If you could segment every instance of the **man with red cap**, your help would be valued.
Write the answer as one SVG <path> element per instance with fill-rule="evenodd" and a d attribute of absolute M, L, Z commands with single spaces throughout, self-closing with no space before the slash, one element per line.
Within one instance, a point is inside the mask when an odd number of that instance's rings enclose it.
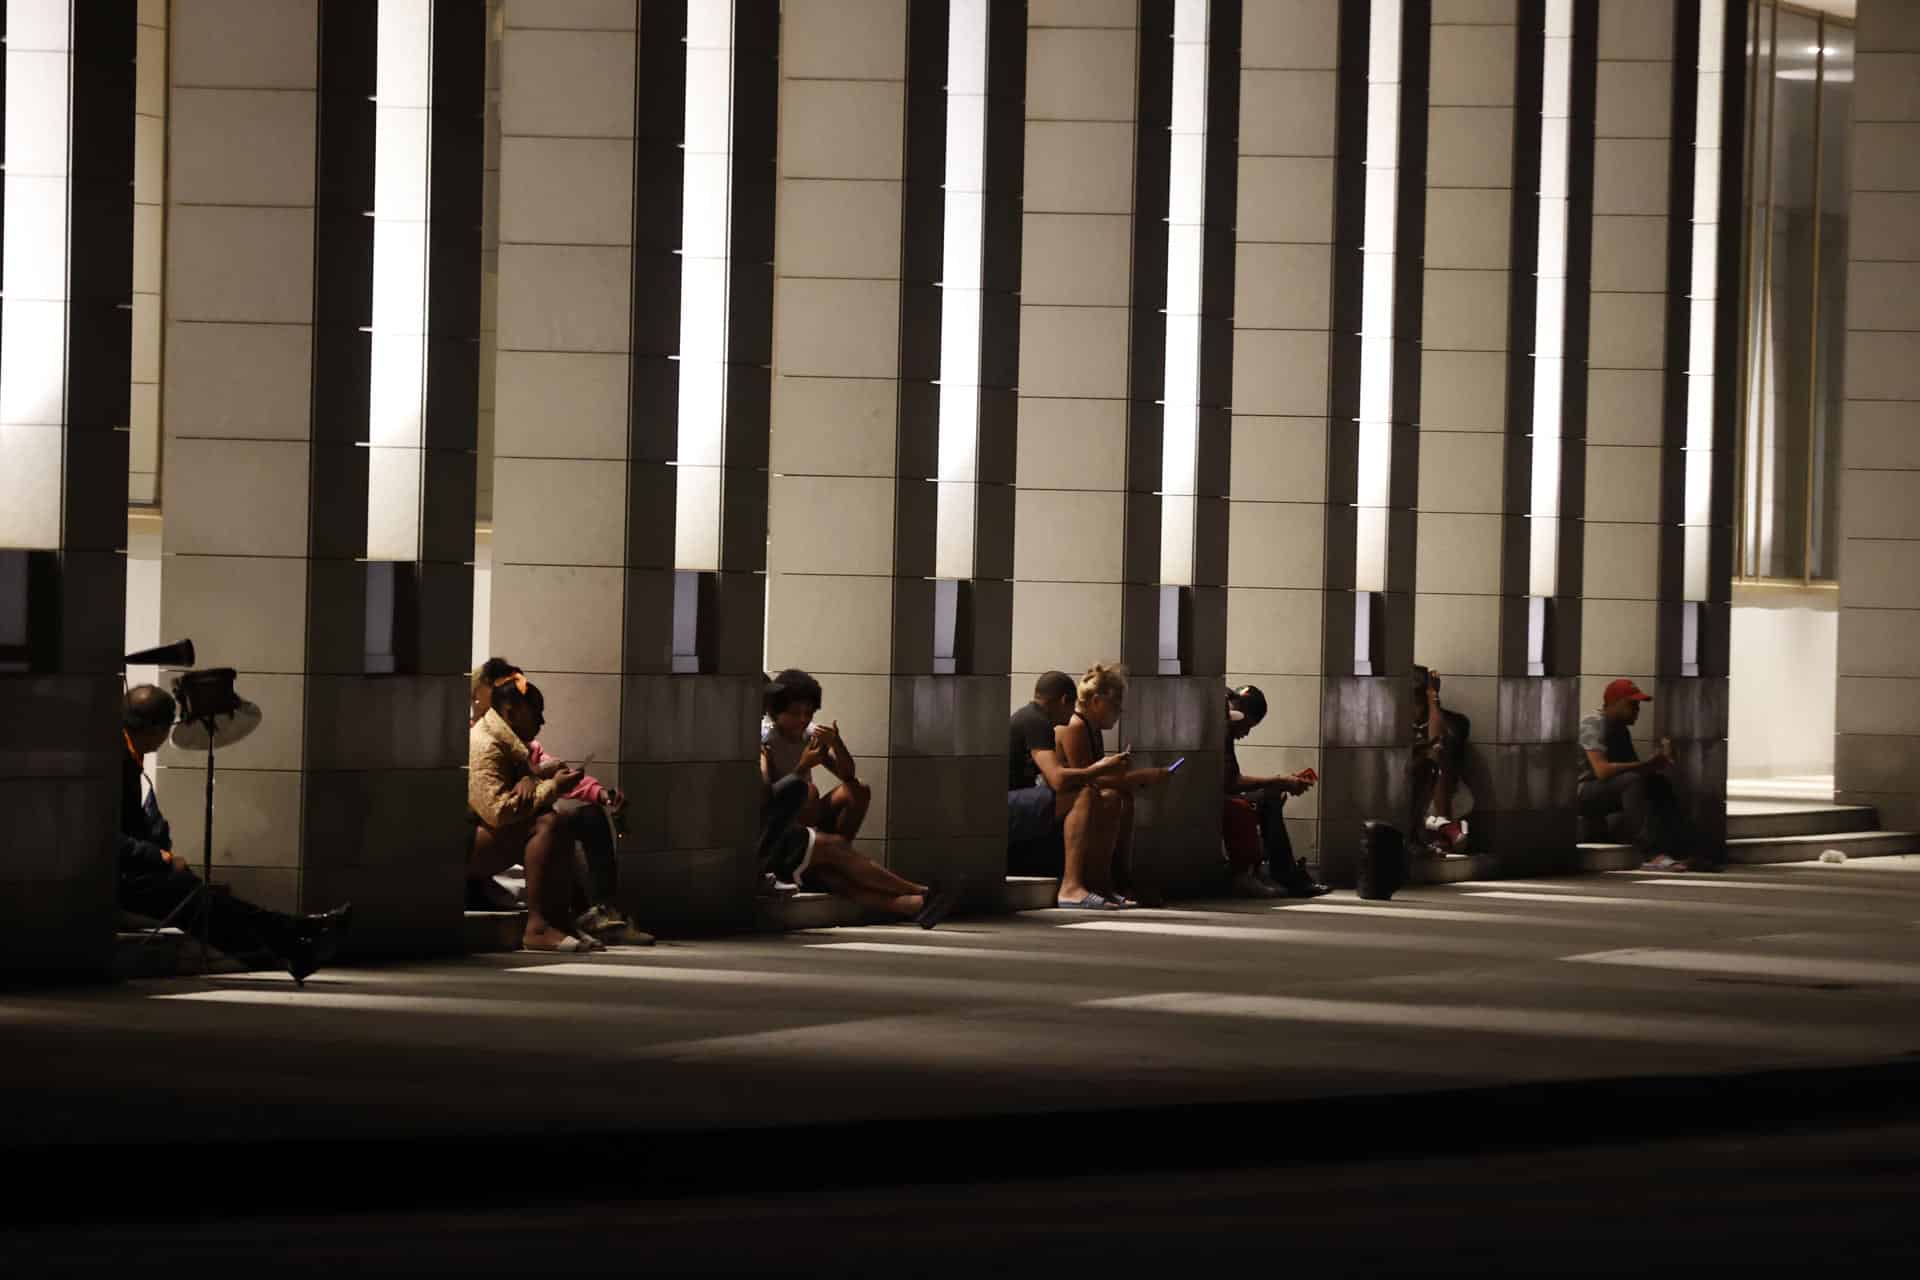
<path fill-rule="evenodd" d="M 1645 762 L 1638 759 L 1629 729 L 1639 718 L 1640 704 L 1653 700 L 1630 679 L 1614 679 L 1604 690 L 1601 711 L 1582 718 L 1578 740 L 1583 753 L 1577 790 L 1582 817 L 1602 820 L 1619 811 L 1626 815 L 1626 834 L 1644 858 L 1643 869 L 1657 871 L 1714 870 L 1713 860 L 1690 829 L 1668 771 L 1676 763 L 1671 740 L 1663 737 L 1659 749 Z"/>

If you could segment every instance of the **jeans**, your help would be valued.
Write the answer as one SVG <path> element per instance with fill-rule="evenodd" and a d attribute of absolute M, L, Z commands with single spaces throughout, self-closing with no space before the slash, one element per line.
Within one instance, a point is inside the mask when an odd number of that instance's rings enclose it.
<path fill-rule="evenodd" d="M 1670 778 L 1647 769 L 1636 769 L 1604 780 L 1594 779 L 1583 782 L 1578 790 L 1581 816 L 1603 820 L 1617 811 L 1626 814 L 1626 836 L 1644 858 L 1663 853 L 1682 858 L 1690 851 L 1694 843 L 1675 788 Z"/>
<path fill-rule="evenodd" d="M 604 806 L 588 801 L 563 799 L 555 803 L 554 810 L 566 824 L 568 832 L 577 843 L 584 865 L 578 883 L 589 899 L 588 905 L 612 905 L 617 897 L 618 881 L 616 839 L 610 815 Z"/>

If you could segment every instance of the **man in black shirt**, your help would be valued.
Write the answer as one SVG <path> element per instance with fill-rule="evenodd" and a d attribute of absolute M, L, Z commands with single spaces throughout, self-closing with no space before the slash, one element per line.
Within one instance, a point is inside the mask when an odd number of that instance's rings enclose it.
<path fill-rule="evenodd" d="M 1090 898 L 1083 879 L 1085 868 L 1111 858 L 1120 827 L 1122 796 L 1086 785 L 1094 778 L 1127 770 L 1128 753 L 1111 754 L 1083 769 L 1066 767 L 1057 751 L 1054 730 L 1071 720 L 1077 695 L 1076 681 L 1061 671 L 1048 671 L 1037 679 L 1032 701 L 1011 714 L 1009 729 L 1008 832 L 1010 872 L 1061 876 L 1060 900 L 1077 902 Z"/>
<path fill-rule="evenodd" d="M 1263 898 L 1282 897 L 1311 898 L 1329 892 L 1328 887 L 1313 880 L 1303 861 L 1295 858 L 1283 815 L 1287 797 L 1306 793 L 1318 779 L 1311 769 L 1288 775 L 1259 776 L 1242 773 L 1235 744 L 1259 726 L 1267 712 L 1267 701 L 1257 685 L 1238 688 L 1226 692 L 1228 732 L 1225 751 L 1223 839 L 1234 874 L 1232 890 L 1236 896 Z"/>
<path fill-rule="evenodd" d="M 201 883 L 187 858 L 173 851 L 171 830 L 145 777 L 142 761 L 166 742 L 176 713 L 174 697 L 155 686 L 142 684 L 129 691 L 125 698 L 124 733 L 127 754 L 122 759 L 121 825 L 117 841 L 119 868 L 118 900 L 122 910 L 165 920 Z M 216 892 L 198 899 L 173 921 L 187 933 L 197 934 L 205 910 L 208 945 L 237 959 L 264 950 L 285 966 L 296 981 L 302 981 L 331 959 L 350 922 L 350 903 L 324 914 L 293 917 Z"/>

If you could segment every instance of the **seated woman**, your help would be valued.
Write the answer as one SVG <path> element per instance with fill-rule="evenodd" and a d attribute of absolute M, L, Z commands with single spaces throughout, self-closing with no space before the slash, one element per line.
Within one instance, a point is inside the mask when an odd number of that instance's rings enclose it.
<path fill-rule="evenodd" d="M 1107 860 L 1088 858 L 1082 869 L 1086 892 L 1080 900 L 1071 900 L 1064 882 L 1058 906 L 1109 909 L 1142 905 L 1130 894 L 1136 890 L 1131 867 L 1133 817 L 1135 794 L 1144 788 L 1164 782 L 1170 774 L 1166 768 L 1153 767 L 1106 774 L 1093 779 L 1089 785 L 1113 796 L 1117 801 L 1117 831 Z M 1117 726 L 1125 702 L 1127 671 L 1120 664 L 1094 664 L 1078 682 L 1076 706 L 1071 720 L 1055 732 L 1059 754 L 1070 769 L 1086 769 L 1106 755 L 1103 732 Z M 1130 755 L 1130 747 L 1119 754 Z"/>
<path fill-rule="evenodd" d="M 484 879 L 517 864 L 525 867 L 528 916 L 521 945 L 530 950 L 574 953 L 599 950 L 602 944 L 567 927 L 573 920 L 574 870 L 570 853 L 571 839 L 562 818 L 554 812 L 555 802 L 579 783 L 582 773 L 564 767 L 545 779 L 534 774 L 528 745 L 535 739 L 542 720 L 538 690 L 516 674 L 491 689 L 490 706 L 471 726 L 469 736 L 469 806 L 476 824 L 468 875 Z"/>
<path fill-rule="evenodd" d="M 618 895 L 617 830 L 627 803 L 624 794 L 583 773 L 575 786 L 555 801 L 554 808 L 571 838 L 575 869 L 574 880 L 584 900 L 575 902 L 574 932 L 611 945 L 652 945 L 652 937 L 638 929 L 616 905 Z M 494 688 L 524 675 L 521 668 L 495 656 L 474 672 L 471 691 L 470 726 L 491 707 Z M 527 744 L 532 775 L 538 780 L 553 778 L 564 768 L 563 762 L 546 754 L 538 739 Z M 538 715 L 544 724 L 544 703 L 537 688 L 531 689 Z"/>

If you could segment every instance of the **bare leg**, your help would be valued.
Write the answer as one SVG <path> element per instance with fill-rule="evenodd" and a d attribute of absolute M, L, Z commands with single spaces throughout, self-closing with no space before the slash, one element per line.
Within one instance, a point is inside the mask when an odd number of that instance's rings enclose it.
<path fill-rule="evenodd" d="M 1077 901 L 1087 896 L 1089 880 L 1104 878 L 1104 864 L 1111 851 L 1103 794 L 1093 787 L 1083 787 L 1070 795 L 1058 798 L 1067 805 L 1063 825 L 1064 863 L 1059 895 L 1062 900 Z"/>
<path fill-rule="evenodd" d="M 820 827 L 849 841 L 854 839 L 869 810 L 872 792 L 867 783 L 856 780 L 837 787 L 825 800 L 827 819 Z"/>
<path fill-rule="evenodd" d="M 1111 898 L 1118 890 L 1121 873 L 1126 871 L 1127 889 L 1133 890 L 1130 864 L 1134 809 L 1134 798 L 1130 792 L 1117 791 L 1106 793 L 1108 817 L 1108 843 L 1101 869 L 1095 881 L 1096 891 Z"/>
<path fill-rule="evenodd" d="M 924 893 L 894 894 L 856 882 L 843 867 L 835 865 L 820 865 L 816 862 L 807 873 L 827 887 L 831 893 L 864 907 L 886 911 L 905 917 L 916 916 L 925 906 Z"/>
<path fill-rule="evenodd" d="M 559 816 L 550 812 L 535 818 L 525 846 L 526 889 L 529 915 L 523 937 L 523 946 L 550 946 L 571 935 L 569 930 L 555 923 L 569 921 L 572 884 L 571 837 Z"/>
<path fill-rule="evenodd" d="M 818 833 L 809 872 L 826 868 L 841 873 L 843 878 L 861 887 L 893 897 L 926 894 L 927 886 L 905 879 L 854 850 L 842 837 Z"/>

